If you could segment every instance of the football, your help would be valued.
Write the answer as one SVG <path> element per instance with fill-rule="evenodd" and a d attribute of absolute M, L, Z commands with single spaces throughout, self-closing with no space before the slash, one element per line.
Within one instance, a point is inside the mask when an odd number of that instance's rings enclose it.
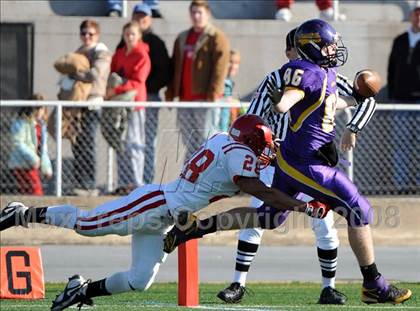
<path fill-rule="evenodd" d="M 382 84 L 381 77 L 375 70 L 365 69 L 358 72 L 355 77 L 353 85 L 355 92 L 364 97 L 371 97 L 376 95 L 380 91 Z"/>

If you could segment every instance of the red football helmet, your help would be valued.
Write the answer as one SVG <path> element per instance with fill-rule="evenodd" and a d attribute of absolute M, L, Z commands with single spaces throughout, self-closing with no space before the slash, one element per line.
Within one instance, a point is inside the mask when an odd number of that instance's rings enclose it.
<path fill-rule="evenodd" d="M 262 167 L 261 168 L 266 167 L 275 156 L 275 148 L 273 140 L 273 133 L 261 117 L 251 114 L 247 114 L 239 117 L 234 121 L 229 129 L 229 134 L 233 139 L 246 145 L 252 149 L 258 158 Z"/>

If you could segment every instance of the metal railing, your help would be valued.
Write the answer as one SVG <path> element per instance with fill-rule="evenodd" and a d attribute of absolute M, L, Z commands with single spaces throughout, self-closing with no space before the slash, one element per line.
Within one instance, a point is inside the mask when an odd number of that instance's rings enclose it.
<path fill-rule="evenodd" d="M 6 108 L 39 107 L 39 106 L 55 108 L 54 117 L 56 123 L 54 136 L 56 144 L 55 149 L 55 167 L 54 171 L 55 187 L 55 194 L 58 198 L 62 196 L 63 178 L 63 144 L 62 130 L 63 116 L 63 109 L 70 108 L 87 108 L 91 109 L 108 108 L 129 108 L 133 109 L 140 106 L 146 108 L 189 108 L 193 109 L 202 108 L 236 108 L 247 107 L 250 103 L 220 103 L 198 102 L 132 102 L 110 101 L 99 103 L 68 101 L 57 101 L 15 100 L 0 100 L 0 108 Z M 114 169 L 112 148 L 108 148 L 106 152 L 108 158 L 106 168 L 107 173 L 106 176 L 107 183 L 106 188 L 110 193 L 113 188 L 113 173 Z M 5 128 L 5 123 L 1 125 Z"/>
<path fill-rule="evenodd" d="M 4 108 L 16 108 L 15 111 L 22 107 L 39 106 L 54 108 L 55 131 L 53 136 L 55 139 L 54 194 L 59 197 L 63 195 L 63 176 L 63 168 L 63 139 L 62 135 L 63 109 L 72 108 L 135 108 L 141 106 L 151 110 L 159 108 L 165 110 L 159 121 L 153 120 L 159 128 L 160 152 L 158 156 L 160 165 L 161 176 L 157 181 L 162 181 L 169 167 L 174 170 L 178 170 L 180 158 L 176 153 L 177 162 L 175 165 L 167 164 L 168 160 L 164 150 L 171 150 L 169 154 L 174 150 L 179 151 L 179 145 L 175 149 L 168 149 L 167 140 L 179 144 L 180 138 L 172 134 L 165 137 L 169 130 L 177 131 L 180 123 L 174 123 L 172 119 L 176 118 L 175 109 L 180 116 L 182 110 L 188 123 L 194 123 L 191 128 L 204 126 L 200 122 L 189 116 L 193 109 L 218 108 L 246 108 L 250 103 L 219 103 L 197 102 L 149 102 L 145 103 L 111 102 L 100 103 L 61 101 L 37 101 L 3 100 L 0 104 L 1 109 L 0 122 L 3 129 L 10 127 L 11 116 L 4 113 Z M 342 161 L 340 165 L 342 169 L 346 171 L 350 179 L 366 184 L 365 188 L 369 188 L 371 173 L 376 171 L 367 165 L 380 166 L 384 155 L 387 160 L 386 167 L 391 168 L 399 164 L 392 161 L 400 159 L 395 156 L 395 149 L 392 145 L 396 135 L 392 136 L 392 131 L 402 131 L 403 127 L 416 127 L 420 118 L 420 105 L 407 104 L 378 105 L 376 114 L 363 132 L 361 142 L 357 142 L 356 153 L 360 150 L 360 154 L 356 154 L 356 159 L 352 151 L 342 155 L 348 161 Z M 101 157 L 101 168 L 106 167 L 106 175 L 103 179 L 106 191 L 110 192 L 117 187 L 114 186 L 116 168 L 113 149 L 106 147 L 100 151 Z M 415 141 L 404 141 L 410 149 L 408 156 L 409 163 L 404 164 L 415 168 L 417 164 L 409 164 L 414 161 L 420 162 L 418 158 L 420 153 L 418 139 Z M 340 132 L 352 117 L 352 110 L 347 109 L 342 113 L 338 113 L 336 118 L 337 128 L 337 143 L 340 136 Z M 410 171 L 408 181 L 410 190 L 407 194 L 416 194 L 419 185 L 418 174 Z M 394 119 L 395 124 L 384 119 L 384 124 L 380 124 L 383 116 Z M 390 190 L 378 190 L 378 194 L 393 194 Z M 176 124 L 173 129 L 165 128 L 166 123 Z M 374 190 L 367 190 L 362 187 L 362 191 L 371 194 L 376 194 Z M 383 178 L 391 180 L 396 173 L 391 173 Z M 376 153 L 377 160 L 371 158 L 373 149 Z M 407 176 L 397 176 L 396 179 L 400 180 L 407 179 Z M 84 170 L 83 166 L 66 170 Z M 403 134 L 401 140 L 408 139 Z M 381 149 L 380 145 L 385 145 L 386 149 Z M 402 174 L 406 174 L 407 170 L 401 170 Z M 393 189 L 390 181 L 389 189 Z M 401 120 L 395 119 L 399 115 Z M 406 116 L 404 112 L 410 112 Z M 2 136 L 6 132 L 2 130 Z M 413 128 L 414 133 L 417 128 Z M 188 155 L 188 150 L 184 153 Z M 375 168 L 377 172 L 380 168 Z"/>

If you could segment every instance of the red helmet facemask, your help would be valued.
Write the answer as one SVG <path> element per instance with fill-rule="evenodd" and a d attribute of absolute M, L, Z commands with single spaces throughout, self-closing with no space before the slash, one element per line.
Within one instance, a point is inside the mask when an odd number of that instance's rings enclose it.
<path fill-rule="evenodd" d="M 229 130 L 229 134 L 234 140 L 242 143 L 251 148 L 259 160 L 258 167 L 260 169 L 265 169 L 275 157 L 275 150 L 272 131 L 266 124 L 263 119 L 256 115 L 248 114 L 235 119 Z"/>
<path fill-rule="evenodd" d="M 263 125 L 259 126 L 256 127 L 259 128 L 263 131 L 264 135 L 265 146 L 261 153 L 258 157 L 259 163 L 259 169 L 261 170 L 265 168 L 270 165 L 271 161 L 275 159 L 276 155 L 276 151 L 275 146 L 273 139 L 273 135 L 271 131 L 267 126 Z"/>

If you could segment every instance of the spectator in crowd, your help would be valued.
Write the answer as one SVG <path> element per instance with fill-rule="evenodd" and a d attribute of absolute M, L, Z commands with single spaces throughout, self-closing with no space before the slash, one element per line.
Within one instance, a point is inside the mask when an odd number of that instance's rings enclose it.
<path fill-rule="evenodd" d="M 292 13 L 290 9 L 295 0 L 276 0 L 276 3 L 278 10 L 275 16 L 276 19 L 288 22 L 292 19 Z M 316 4 L 319 9 L 320 14 L 320 18 L 330 21 L 334 20 L 333 0 L 315 0 Z M 338 20 L 345 20 L 346 16 L 343 14 L 338 14 Z"/>
<path fill-rule="evenodd" d="M 122 14 L 122 1 L 124 0 L 107 0 L 107 5 L 108 15 L 111 17 L 120 17 Z M 151 10 L 151 14 L 153 18 L 163 18 L 159 8 L 159 1 L 157 0 L 143 0 L 143 4 L 147 5 Z"/>
<path fill-rule="evenodd" d="M 167 89 L 166 100 L 173 100 L 178 97 L 181 101 L 206 101 L 213 102 L 221 98 L 224 92 L 224 83 L 227 73 L 229 58 L 229 43 L 224 33 L 210 23 L 211 12 L 208 2 L 203 0 L 192 0 L 189 9 L 192 26 L 191 28 L 179 34 L 174 44 L 173 51 L 174 76 Z M 202 108 L 196 109 L 183 109 L 178 109 L 178 124 L 184 144 L 187 148 L 187 157 L 206 140 L 210 131 L 218 126 L 214 122 L 211 109 Z"/>
<path fill-rule="evenodd" d="M 226 78 L 224 82 L 224 100 L 231 103 L 235 101 L 233 94 L 233 90 L 235 85 L 233 78 L 236 76 L 240 66 L 241 58 L 240 52 L 234 49 L 230 51 L 230 57 L 229 62 L 228 73 Z M 238 108 L 222 108 L 220 112 L 219 130 L 223 132 L 227 132 L 232 121 L 236 119 L 240 113 Z"/>
<path fill-rule="evenodd" d="M 394 39 L 388 65 L 388 92 L 390 100 L 397 103 L 420 103 L 420 4 L 417 2 L 410 14 L 410 28 L 406 31 Z M 399 126 L 412 117 L 411 113 L 407 111 L 398 111 L 392 113 L 391 117 L 394 128 L 392 132 L 391 144 L 393 149 L 393 183 L 399 194 L 407 194 L 416 192 L 420 183 L 419 170 L 419 164 L 418 131 L 406 126 Z"/>
<path fill-rule="evenodd" d="M 18 112 L 18 117 L 12 121 L 11 128 L 12 142 L 13 144 L 8 165 L 16 179 L 18 185 L 19 193 L 40 196 L 44 194 L 41 179 L 41 175 L 48 179 L 52 178 L 52 168 L 50 159 L 48 153 L 46 122 L 47 118 L 46 108 L 41 106 L 34 107 L 23 107 Z M 28 99 L 33 100 L 45 100 L 41 94 L 34 94 Z"/>
<path fill-rule="evenodd" d="M 165 43 L 160 37 L 153 32 L 152 27 L 152 11 L 148 5 L 144 3 L 135 6 L 132 15 L 132 20 L 138 22 L 142 31 L 142 41 L 148 44 L 150 50 L 149 54 L 151 62 L 151 72 L 146 81 L 147 93 L 147 100 L 152 102 L 161 101 L 159 91 L 168 84 L 171 77 L 171 63 Z M 153 183 L 155 164 L 155 151 L 159 109 L 157 108 L 146 109 L 146 145 L 145 156 L 144 183 Z"/>
<path fill-rule="evenodd" d="M 100 28 L 97 22 L 93 20 L 84 20 L 80 26 L 80 37 L 83 44 L 77 49 L 76 53 L 83 54 L 88 58 L 91 70 L 87 71 L 70 74 L 70 78 L 78 81 L 87 82 L 92 84 L 87 100 L 94 103 L 99 103 L 103 101 L 106 91 L 106 84 L 110 70 L 111 54 L 105 44 L 99 41 L 100 37 Z M 77 136 L 75 142 L 72 146 L 72 150 L 75 158 L 74 165 L 74 176 L 77 184 L 74 190 L 75 194 L 80 195 L 98 195 L 99 191 L 95 188 L 96 178 L 96 132 L 98 128 L 99 120 L 98 108 L 92 107 L 81 109 L 80 132 Z"/>
<path fill-rule="evenodd" d="M 119 75 L 125 81 L 121 85 L 107 89 L 107 99 L 110 99 L 116 95 L 125 93 L 132 90 L 136 91 L 135 101 L 147 101 L 146 81 L 151 69 L 151 62 L 149 56 L 149 48 L 147 44 L 142 41 L 142 36 L 140 27 L 138 23 L 132 21 L 123 26 L 123 32 L 124 46 L 117 49 L 112 58 L 111 68 L 111 72 Z M 125 147 L 121 150 L 117 150 L 118 178 L 118 187 L 139 187 L 143 185 L 144 158 L 145 144 L 145 111 L 144 107 L 136 107 L 130 114 L 128 120 L 128 126 Z"/>
<path fill-rule="evenodd" d="M 417 4 L 410 14 L 410 28 L 406 31 L 394 39 L 388 65 L 388 86 L 389 98 L 394 101 L 403 102 L 420 102 L 420 4 Z"/>

